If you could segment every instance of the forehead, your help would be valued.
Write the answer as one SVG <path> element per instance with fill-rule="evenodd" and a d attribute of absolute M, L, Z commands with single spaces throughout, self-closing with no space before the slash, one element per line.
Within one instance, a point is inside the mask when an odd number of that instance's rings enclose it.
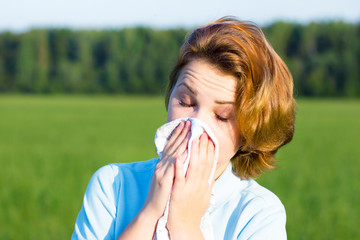
<path fill-rule="evenodd" d="M 208 93 L 213 92 L 214 94 L 221 95 L 228 100 L 234 100 L 235 95 L 237 80 L 234 76 L 221 72 L 218 68 L 211 64 L 203 60 L 196 59 L 190 62 L 181 70 L 177 81 L 175 87 L 186 85 L 191 87 L 194 92 L 204 91 Z"/>

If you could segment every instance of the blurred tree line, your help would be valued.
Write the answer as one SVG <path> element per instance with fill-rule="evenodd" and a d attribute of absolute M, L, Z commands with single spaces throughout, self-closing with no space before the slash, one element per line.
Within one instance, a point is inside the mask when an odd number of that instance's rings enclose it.
<path fill-rule="evenodd" d="M 155 30 L 150 28 L 139 27 L 116 30 L 101 30 L 37 29 L 22 33 L 0 32 L 0 92 L 43 93 L 100 93 L 153 94 L 163 93 L 167 83 L 169 73 L 176 59 L 179 48 L 183 41 L 187 31 L 183 29 L 161 30 Z M 262 28 L 271 43 L 288 65 L 293 75 L 295 84 L 295 95 L 300 96 L 315 96 L 360 97 L 360 24 L 352 24 L 341 22 L 334 22 L 312 23 L 305 25 L 282 22 L 277 22 Z"/>

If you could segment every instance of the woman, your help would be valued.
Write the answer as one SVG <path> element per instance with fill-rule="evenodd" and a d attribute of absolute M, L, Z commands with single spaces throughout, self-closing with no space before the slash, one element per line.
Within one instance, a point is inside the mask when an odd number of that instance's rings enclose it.
<path fill-rule="evenodd" d="M 205 131 L 198 140 L 193 140 L 189 167 L 185 177 L 183 164 L 186 154 L 190 131 L 190 121 L 181 122 L 174 131 L 165 148 L 161 159 L 154 159 L 143 162 L 124 164 L 112 164 L 104 167 L 97 171 L 92 178 L 85 194 L 83 206 L 76 221 L 73 239 L 152 239 L 159 219 L 163 214 L 169 197 L 168 217 L 166 226 L 170 239 L 204 239 L 200 226 L 200 221 L 209 204 L 212 192 L 215 202 L 210 214 L 215 239 L 286 239 L 285 221 L 286 217 L 283 205 L 275 195 L 252 180 L 265 170 L 273 168 L 273 157 L 277 150 L 292 139 L 294 127 L 295 103 L 293 96 L 293 85 L 292 78 L 285 64 L 268 43 L 260 29 L 251 23 L 243 22 L 233 18 L 223 18 L 206 26 L 194 30 L 182 46 L 178 60 L 171 74 L 166 96 L 166 105 L 168 112 L 167 122 L 180 118 L 187 117 L 200 119 L 210 127 L 218 141 L 219 154 L 213 184 L 208 184 L 214 153 L 214 145 Z"/>

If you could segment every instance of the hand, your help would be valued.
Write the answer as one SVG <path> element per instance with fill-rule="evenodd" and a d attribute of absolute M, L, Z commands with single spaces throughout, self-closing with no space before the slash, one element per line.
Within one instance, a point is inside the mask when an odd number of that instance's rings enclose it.
<path fill-rule="evenodd" d="M 149 190 L 146 201 L 144 205 L 143 209 L 158 219 L 163 215 L 166 205 L 170 195 L 174 180 L 175 174 L 175 161 L 184 161 L 186 157 L 187 153 L 187 144 L 189 140 L 191 121 L 182 122 L 177 126 L 167 144 L 164 149 L 163 154 L 161 159 L 156 166 L 154 174 L 152 178 Z"/>
<path fill-rule="evenodd" d="M 210 177 L 214 162 L 214 156 L 215 148 L 213 143 L 206 133 L 203 133 L 199 139 L 193 141 L 189 167 L 186 176 L 184 176 L 183 159 L 179 157 L 176 162 L 174 186 L 171 194 L 168 221 L 167 222 L 167 227 L 172 239 L 199 239 L 202 235 L 200 228 L 201 219 L 209 205 L 212 187 L 215 180 L 212 180 L 212 185 L 209 185 L 209 177 Z"/>

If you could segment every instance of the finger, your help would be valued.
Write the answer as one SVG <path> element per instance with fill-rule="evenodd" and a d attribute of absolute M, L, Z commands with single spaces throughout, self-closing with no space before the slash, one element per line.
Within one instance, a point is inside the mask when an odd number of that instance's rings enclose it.
<path fill-rule="evenodd" d="M 201 136 L 200 138 L 199 153 L 199 170 L 202 171 L 198 173 L 205 179 L 209 179 L 209 178 L 211 171 L 211 166 L 212 166 L 209 162 L 208 157 L 209 159 L 208 152 L 209 138 L 207 134 L 207 133 L 204 132 Z"/>
<path fill-rule="evenodd" d="M 213 178 L 210 181 L 210 178 L 214 165 L 214 150 L 215 148 L 213 143 L 207 133 L 205 133 L 200 137 L 202 137 L 200 143 L 199 155 L 202 156 L 201 163 L 201 164 L 198 169 L 201 169 L 203 183 L 204 189 L 206 193 L 205 194 L 209 196 L 211 195 L 211 191 L 213 184 Z"/>
<path fill-rule="evenodd" d="M 191 135 L 191 131 L 188 131 L 186 136 L 182 141 L 176 148 L 175 150 L 174 148 L 174 155 L 177 156 L 182 155 L 186 150 L 187 152 L 188 143 Z"/>
<path fill-rule="evenodd" d="M 194 141 L 192 147 L 192 153 L 190 158 L 190 162 L 187 177 L 187 179 L 192 179 L 199 178 L 200 181 L 204 181 L 208 182 L 209 179 L 212 171 L 214 154 L 212 152 L 208 152 L 209 145 L 212 145 L 212 142 L 207 133 L 203 133 L 197 141 L 196 143 L 194 139 Z"/>
<path fill-rule="evenodd" d="M 163 158 L 164 160 L 159 161 L 156 166 L 155 168 L 155 172 L 158 179 L 163 178 L 169 170 L 174 163 L 174 159 L 170 158 Z"/>
<path fill-rule="evenodd" d="M 171 136 L 168 141 L 167 145 L 171 145 L 179 135 L 185 126 L 185 122 L 181 121 L 183 122 L 180 122 L 176 128 L 175 128 L 171 134 Z"/>
<path fill-rule="evenodd" d="M 171 138 L 173 139 L 178 136 L 178 137 L 172 144 L 171 142 L 166 145 L 164 150 L 163 153 L 162 159 L 161 159 L 156 167 L 159 171 L 159 175 L 164 175 L 167 168 L 169 164 L 173 164 L 175 162 L 177 155 L 182 154 L 183 154 L 187 147 L 187 143 L 190 136 L 189 137 L 190 132 L 189 130 L 190 128 L 190 124 L 188 123 L 181 122 L 177 127 L 174 134 L 173 134 Z M 178 139 L 182 139 L 184 134 L 187 133 L 187 135 L 182 141 L 179 149 L 176 149 L 176 146 L 179 144 L 176 142 L 180 140 Z M 180 129 L 182 131 L 179 133 Z"/>
<path fill-rule="evenodd" d="M 207 164 L 207 154 L 208 140 L 208 136 L 205 132 L 203 133 L 202 133 L 200 137 L 199 150 L 199 164 L 203 165 L 206 164 Z"/>
<path fill-rule="evenodd" d="M 178 158 L 175 165 L 175 177 L 174 188 L 181 185 L 184 185 L 185 181 L 185 173 L 183 161 L 179 158 Z"/>
<path fill-rule="evenodd" d="M 215 163 L 214 159 L 215 161 L 215 146 L 212 140 L 209 137 L 209 140 L 207 148 L 207 156 L 209 163 L 211 166 L 212 167 L 213 167 Z"/>
<path fill-rule="evenodd" d="M 174 178 L 173 187 L 171 193 L 170 201 L 172 202 L 176 201 L 175 202 L 179 200 L 179 196 L 181 200 L 181 198 L 184 192 L 185 179 L 184 172 L 184 166 L 180 159 L 181 158 L 178 158 L 175 165 L 175 174 Z"/>
<path fill-rule="evenodd" d="M 176 162 L 172 161 L 165 167 L 165 169 L 163 177 L 166 179 L 173 179 L 175 172 L 175 163 Z"/>
<path fill-rule="evenodd" d="M 171 154 L 175 154 L 178 149 L 179 145 L 183 144 L 184 140 L 187 138 L 190 131 L 190 127 L 191 125 L 190 121 L 186 121 L 184 124 L 184 125 L 180 132 L 172 135 L 167 144 L 165 147 L 164 152 L 168 152 Z M 184 151 L 183 149 L 182 152 L 177 152 L 181 154 Z"/>
<path fill-rule="evenodd" d="M 199 144 L 200 140 L 198 139 L 194 139 L 191 145 L 191 151 L 189 164 L 188 169 L 186 173 L 186 178 L 187 180 L 191 179 L 194 175 L 193 171 L 194 172 L 196 172 L 197 164 L 198 164 L 199 152 Z"/>
<path fill-rule="evenodd" d="M 185 151 L 177 157 L 176 161 L 180 161 L 183 165 L 184 164 L 187 157 L 188 152 L 186 148 Z"/>
<path fill-rule="evenodd" d="M 169 164 L 166 166 L 162 176 L 159 176 L 157 180 L 158 180 L 158 183 L 159 187 L 163 189 L 162 192 L 162 197 L 164 197 L 168 198 L 170 195 L 172 186 L 173 186 L 175 174 L 175 162 L 171 162 L 173 163 Z"/>
<path fill-rule="evenodd" d="M 175 138 L 175 141 L 181 141 L 185 138 L 187 134 L 190 129 L 191 123 L 190 121 L 186 121 L 184 124 L 184 126 L 182 130 L 178 136 L 178 137 Z"/>
<path fill-rule="evenodd" d="M 212 140 L 209 137 L 209 140 L 207 148 L 207 161 L 209 166 L 212 166 L 208 169 L 210 169 L 210 173 L 208 173 L 211 174 L 211 173 L 214 167 L 216 167 L 215 164 L 215 146 Z M 212 180 L 215 178 L 213 177 L 214 178 L 210 180 Z M 211 176 L 209 175 L 209 177 Z"/>

